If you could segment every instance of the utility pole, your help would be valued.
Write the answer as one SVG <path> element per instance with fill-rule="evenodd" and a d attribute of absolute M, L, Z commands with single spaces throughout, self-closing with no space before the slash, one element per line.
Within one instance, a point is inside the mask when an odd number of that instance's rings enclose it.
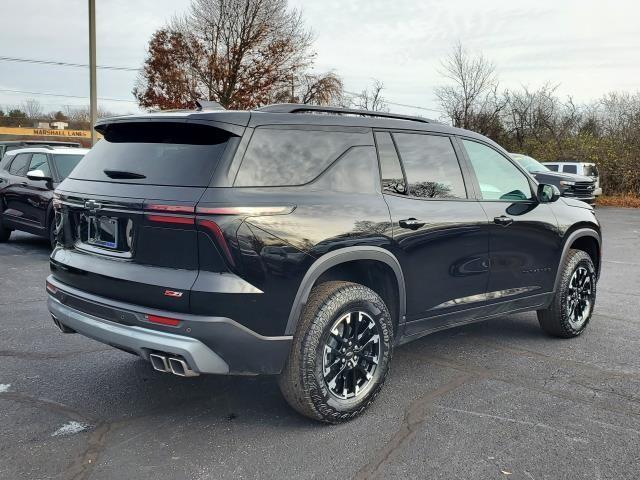
<path fill-rule="evenodd" d="M 89 35 L 90 79 L 90 118 L 91 140 L 91 145 L 94 146 L 97 140 L 97 135 L 94 127 L 97 120 L 97 83 L 96 52 L 96 29 L 95 6 L 95 0 L 88 0 L 89 22 Z"/>

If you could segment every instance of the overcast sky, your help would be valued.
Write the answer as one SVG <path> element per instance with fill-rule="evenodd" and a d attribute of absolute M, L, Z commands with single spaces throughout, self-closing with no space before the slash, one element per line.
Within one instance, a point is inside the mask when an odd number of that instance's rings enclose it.
<path fill-rule="evenodd" d="M 560 85 L 559 92 L 581 101 L 590 101 L 611 90 L 637 92 L 640 88 L 640 3 L 635 1 L 557 0 L 516 1 L 499 0 L 290 0 L 291 5 L 302 9 L 307 25 L 315 32 L 316 70 L 334 70 L 342 77 L 347 91 L 361 91 L 376 77 L 384 82 L 386 99 L 393 102 L 438 109 L 432 88 L 442 83 L 439 63 L 459 39 L 469 51 L 482 53 L 495 62 L 502 88 L 515 88 L 521 85 L 536 87 L 546 82 Z M 0 0 L 0 56 L 88 63 L 87 0 Z M 98 64 L 137 67 L 143 62 L 150 35 L 173 15 L 187 9 L 190 0 L 97 0 L 97 22 Z M 83 105 L 87 100 L 5 92 L 9 90 L 88 96 L 88 73 L 86 69 L 13 63 L 0 61 L 0 106 L 20 104 L 25 98 L 38 98 L 48 111 L 67 104 Z M 136 72 L 99 71 L 99 98 L 131 100 Z M 101 107 L 120 113 L 137 111 L 136 103 L 102 100 Z M 392 106 L 392 110 L 438 117 L 437 113 Z"/>

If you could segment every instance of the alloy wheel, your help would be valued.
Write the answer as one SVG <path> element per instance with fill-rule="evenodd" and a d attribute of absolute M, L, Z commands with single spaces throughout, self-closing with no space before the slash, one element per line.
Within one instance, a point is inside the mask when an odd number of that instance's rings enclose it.
<path fill-rule="evenodd" d="M 566 300 L 566 312 L 569 323 L 575 329 L 580 329 L 589 317 L 593 306 L 593 292 L 594 290 L 593 275 L 585 266 L 579 266 L 574 272 L 569 282 Z"/>
<path fill-rule="evenodd" d="M 362 311 L 354 311 L 342 315 L 333 325 L 324 347 L 323 358 L 323 375 L 325 383 L 332 395 L 344 400 L 356 397 L 364 392 L 370 384 L 377 368 L 381 353 L 380 334 L 376 322 L 366 313 Z"/>

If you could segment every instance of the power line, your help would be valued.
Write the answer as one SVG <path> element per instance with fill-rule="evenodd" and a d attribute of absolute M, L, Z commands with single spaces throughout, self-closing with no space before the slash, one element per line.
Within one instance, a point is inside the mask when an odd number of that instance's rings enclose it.
<path fill-rule="evenodd" d="M 22 58 L 14 57 L 0 56 L 0 61 L 44 65 L 58 66 L 80 68 L 89 68 L 89 64 L 71 63 L 67 62 L 43 60 Z M 103 70 L 118 71 L 137 72 L 141 69 L 132 67 L 116 66 L 98 65 L 97 68 Z"/>
<path fill-rule="evenodd" d="M 21 63 L 45 65 L 79 68 L 89 68 L 88 64 L 75 63 L 34 59 L 15 57 L 0 56 L 0 61 L 16 62 Z M 414 105 L 399 103 L 385 100 L 385 103 L 390 105 L 438 113 L 444 113 L 442 110 L 435 109 Z M 97 65 L 98 69 L 114 71 L 139 72 L 139 68 L 120 66 Z M 346 94 L 356 96 L 360 94 L 353 92 L 345 91 Z M 127 100 L 107 99 L 113 101 L 134 102 Z M 63 97 L 63 95 L 50 95 L 53 96 L 58 96 Z M 71 97 L 74 98 L 82 98 L 80 97 Z"/>
<path fill-rule="evenodd" d="M 17 90 L 5 89 L 0 89 L 0 92 L 9 93 L 25 94 L 30 95 L 47 96 L 65 98 L 72 98 L 83 99 L 87 100 L 88 96 L 82 96 L 62 94 L 57 94 L 45 92 L 38 92 Z M 108 101 L 119 102 L 134 103 L 138 103 L 133 100 L 120 99 L 100 97 L 99 100 Z"/>
<path fill-rule="evenodd" d="M 446 113 L 442 111 L 435 109 L 420 106 L 405 104 L 389 101 L 385 99 L 384 98 L 384 103 L 390 105 L 416 109 L 420 110 L 433 112 L 440 113 Z M 361 94 L 353 92 L 345 91 L 343 92 L 347 94 L 349 95 L 358 96 Z"/>

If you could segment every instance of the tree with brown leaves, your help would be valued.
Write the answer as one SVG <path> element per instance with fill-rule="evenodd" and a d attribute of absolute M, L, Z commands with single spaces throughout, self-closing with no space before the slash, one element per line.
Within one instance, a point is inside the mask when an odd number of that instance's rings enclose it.
<path fill-rule="evenodd" d="M 342 82 L 334 74 L 314 75 L 304 73 L 311 65 L 315 54 L 310 50 L 312 35 L 304 26 L 299 11 L 288 9 L 287 0 L 192 0 L 190 11 L 182 17 L 173 20 L 168 27 L 158 30 L 152 37 L 143 70 L 134 94 L 142 107 L 163 109 L 178 108 L 193 108 L 197 99 L 216 101 L 226 108 L 247 109 L 270 103 L 275 99 L 304 103 L 328 103 L 341 94 Z"/>

